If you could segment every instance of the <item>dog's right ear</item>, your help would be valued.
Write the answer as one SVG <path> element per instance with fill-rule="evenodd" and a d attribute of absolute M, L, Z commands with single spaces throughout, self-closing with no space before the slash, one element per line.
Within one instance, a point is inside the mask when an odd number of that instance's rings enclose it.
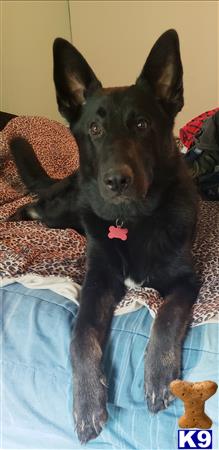
<path fill-rule="evenodd" d="M 86 61 L 76 48 L 66 40 L 61 38 L 56 38 L 53 45 L 54 77 L 54 81 L 56 89 L 56 93 L 57 101 L 60 113 L 70 122 L 73 119 L 77 112 L 79 107 L 85 103 L 88 96 L 97 89 L 101 87 L 101 84 L 96 77 L 94 73 Z"/>

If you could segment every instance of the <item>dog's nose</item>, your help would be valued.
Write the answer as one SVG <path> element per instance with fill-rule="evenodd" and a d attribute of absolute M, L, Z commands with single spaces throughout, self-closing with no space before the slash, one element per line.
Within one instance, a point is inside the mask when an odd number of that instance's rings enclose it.
<path fill-rule="evenodd" d="M 111 169 L 106 173 L 105 174 L 103 178 L 104 182 L 106 185 L 110 190 L 121 194 L 123 192 L 132 184 L 133 180 L 133 173 L 131 169 L 127 166 L 124 166 L 118 169 Z"/>

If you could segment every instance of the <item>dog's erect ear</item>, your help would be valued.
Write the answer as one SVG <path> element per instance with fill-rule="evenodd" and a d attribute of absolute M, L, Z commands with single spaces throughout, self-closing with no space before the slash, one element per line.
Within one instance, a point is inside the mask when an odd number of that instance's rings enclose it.
<path fill-rule="evenodd" d="M 180 56 L 179 41 L 177 33 L 175 30 L 169 30 L 162 34 L 153 47 L 148 57 L 141 73 L 136 83 L 141 84 L 145 82 L 145 79 L 149 83 L 155 95 L 160 102 L 167 113 L 173 117 L 182 109 L 184 103 L 183 94 L 183 70 Z"/>
<path fill-rule="evenodd" d="M 96 77 L 94 73 L 86 61 L 76 48 L 67 41 L 61 38 L 57 38 L 54 42 L 53 47 L 54 69 L 54 80 L 56 91 L 57 101 L 60 113 L 69 121 L 74 118 L 74 115 L 78 109 L 78 107 L 84 104 L 88 95 L 97 89 L 101 87 L 101 84 Z"/>

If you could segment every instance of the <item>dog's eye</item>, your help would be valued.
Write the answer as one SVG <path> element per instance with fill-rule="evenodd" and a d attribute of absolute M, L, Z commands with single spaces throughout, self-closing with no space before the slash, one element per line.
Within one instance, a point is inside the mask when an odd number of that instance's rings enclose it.
<path fill-rule="evenodd" d="M 145 130 L 148 126 L 148 124 L 146 120 L 144 119 L 141 119 L 137 120 L 136 124 L 136 128 L 139 130 Z"/>
<path fill-rule="evenodd" d="M 96 136 L 101 136 L 103 133 L 103 129 L 100 125 L 95 122 L 92 122 L 89 128 L 89 131 L 91 135 Z"/>

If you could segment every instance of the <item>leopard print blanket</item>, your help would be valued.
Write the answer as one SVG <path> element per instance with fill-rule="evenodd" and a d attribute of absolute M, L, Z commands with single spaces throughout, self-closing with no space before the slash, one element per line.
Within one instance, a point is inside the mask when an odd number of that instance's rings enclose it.
<path fill-rule="evenodd" d="M 60 230 L 47 228 L 40 223 L 32 222 L 6 222 L 5 220 L 19 207 L 30 201 L 32 197 L 25 192 L 25 188 L 18 175 L 8 147 L 8 142 L 12 136 L 21 135 L 30 141 L 40 161 L 50 176 L 60 179 L 69 175 L 79 164 L 77 146 L 68 129 L 59 123 L 44 118 L 34 117 L 20 117 L 11 120 L 0 135 L 0 243 L 0 274 L 2 282 L 9 277 L 19 280 L 23 274 L 35 274 L 42 277 L 54 276 L 67 278 L 81 285 L 83 281 L 85 269 L 86 239 L 72 229 Z M 218 314 L 219 308 L 219 204 L 211 202 L 202 202 L 200 206 L 200 212 L 198 224 L 197 237 L 193 247 L 195 265 L 202 282 L 202 286 L 197 300 L 193 308 L 192 327 L 212 320 Z M 125 313 L 143 305 L 147 306 L 153 316 L 155 316 L 163 300 L 157 291 L 147 288 L 138 288 L 136 289 L 128 289 L 127 294 L 116 310 L 117 314 Z"/>

